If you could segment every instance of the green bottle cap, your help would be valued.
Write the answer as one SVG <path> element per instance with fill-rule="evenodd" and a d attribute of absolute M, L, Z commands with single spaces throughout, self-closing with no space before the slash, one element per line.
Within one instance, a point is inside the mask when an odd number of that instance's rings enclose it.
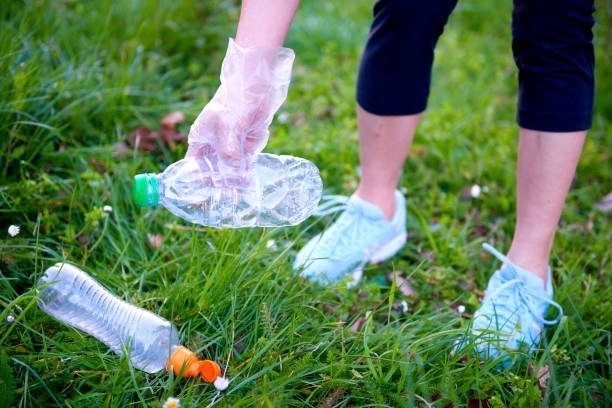
<path fill-rule="evenodd" d="M 136 205 L 143 207 L 157 207 L 159 203 L 159 197 L 158 184 L 156 174 L 152 173 L 146 173 L 144 174 L 137 174 L 134 178 L 133 191 L 133 195 Z"/>

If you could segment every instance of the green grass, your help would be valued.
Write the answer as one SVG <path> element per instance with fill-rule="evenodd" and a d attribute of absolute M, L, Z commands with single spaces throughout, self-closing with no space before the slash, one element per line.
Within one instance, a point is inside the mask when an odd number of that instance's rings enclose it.
<path fill-rule="evenodd" d="M 0 38 L 0 335 L 0 406 L 33 407 L 161 406 L 168 396 L 177 396 L 184 407 L 226 406 L 247 407 L 477 406 L 479 400 L 493 406 L 603 406 L 612 402 L 610 375 L 610 216 L 594 207 L 611 190 L 610 167 L 612 100 L 611 5 L 601 0 L 596 17 L 597 95 L 594 121 L 562 219 L 553 252 L 557 301 L 566 309 L 561 325 L 547 330 L 539 352 L 529 361 L 534 367 L 550 366 L 550 378 L 543 392 L 525 363 L 508 372 L 495 371 L 493 364 L 461 363 L 449 355 L 455 337 L 465 330 L 469 321 L 456 313 L 456 306 L 465 305 L 468 317 L 478 307 L 478 297 L 495 265 L 481 255 L 480 244 L 486 240 L 506 249 L 514 221 L 515 71 L 510 51 L 510 2 L 461 1 L 439 44 L 428 112 L 421 125 L 401 182 L 409 198 L 409 243 L 393 260 L 367 269 L 365 281 L 356 289 L 316 287 L 294 277 L 290 266 L 296 251 L 330 220 L 310 219 L 295 228 L 232 230 L 197 229 L 161 209 L 143 211 L 130 200 L 132 175 L 145 171 L 159 171 L 183 156 L 185 145 L 116 156 L 113 145 L 129 140 L 129 133 L 138 126 L 156 127 L 167 112 L 180 110 L 188 117 L 179 130 L 185 131 L 217 86 L 220 63 L 239 11 L 234 3 L 220 0 L 203 2 L 103 1 L 91 2 L 18 0 L 2 4 Z M 371 2 L 328 2 L 303 2 L 286 44 L 298 54 L 288 99 L 281 109 L 287 121 L 273 123 L 267 151 L 306 157 L 319 165 L 327 193 L 351 194 L 358 180 L 354 99 L 355 71 L 369 24 Z M 144 374 L 95 339 L 55 321 L 37 308 L 34 284 L 48 266 L 64 259 L 79 265 L 121 298 L 159 314 L 176 324 L 183 343 L 205 358 L 216 358 L 225 365 L 232 384 L 221 396 L 201 381 L 176 379 L 167 373 Z M 407 298 L 392 284 L 378 279 L 395 269 L 403 272 L 417 293 Z M 476 183 L 488 189 L 478 200 L 460 200 L 461 191 Z M 164 242 L 157 250 L 148 244 L 147 234 L 162 234 Z M 21 233 L 12 239 L 6 232 L 10 224 L 20 225 Z M 405 300 L 407 314 L 394 306 Z M 112 214 L 101 210 L 111 204 Z"/>

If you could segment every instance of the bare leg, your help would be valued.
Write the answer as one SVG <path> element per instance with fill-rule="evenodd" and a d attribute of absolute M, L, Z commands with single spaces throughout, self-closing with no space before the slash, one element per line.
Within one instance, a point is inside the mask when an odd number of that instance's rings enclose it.
<path fill-rule="evenodd" d="M 388 221 L 392 219 L 395 209 L 394 191 L 397 187 L 405 159 L 409 151 L 421 114 L 401 116 L 381 116 L 370 113 L 358 106 L 357 110 L 358 126 L 360 141 L 361 180 L 356 191 L 357 196 L 380 207 Z"/>
<path fill-rule="evenodd" d="M 572 181 L 587 131 L 560 133 L 542 132 L 521 128 L 519 136 L 519 146 L 517 176 L 517 221 L 511 246 L 507 257 L 519 266 L 533 272 L 546 282 L 550 254 L 556 229 L 570 185 Z"/>

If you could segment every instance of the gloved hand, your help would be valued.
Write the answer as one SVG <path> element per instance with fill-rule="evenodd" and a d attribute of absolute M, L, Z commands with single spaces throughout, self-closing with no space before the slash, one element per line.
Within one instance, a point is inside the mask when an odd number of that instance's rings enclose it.
<path fill-rule="evenodd" d="M 230 38 L 228 49 L 222 65 L 221 74 L 221 84 L 214 96 L 203 109 L 191 127 L 188 138 L 189 147 L 186 156 L 205 156 L 217 166 L 222 167 L 219 171 L 244 172 L 250 169 L 254 155 L 260 152 L 266 144 L 269 136 L 269 127 L 274 115 L 286 98 L 290 80 L 294 54 L 293 49 L 278 47 L 241 47 Z"/>

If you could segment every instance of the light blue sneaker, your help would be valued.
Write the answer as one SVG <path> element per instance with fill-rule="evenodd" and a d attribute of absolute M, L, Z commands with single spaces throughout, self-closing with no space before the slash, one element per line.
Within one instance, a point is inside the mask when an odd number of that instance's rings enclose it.
<path fill-rule="evenodd" d="M 344 210 L 342 214 L 327 230 L 311 239 L 297 254 L 293 267 L 303 277 L 322 284 L 332 284 L 348 277 L 350 286 L 357 284 L 361 279 L 364 267 L 368 262 L 373 263 L 381 262 L 395 255 L 406 242 L 406 211 L 405 200 L 400 191 L 395 192 L 396 209 L 393 219 L 389 222 L 384 217 L 380 208 L 354 195 L 350 197 L 342 196 L 333 196 L 317 210 L 317 215 L 325 215 Z"/>
<path fill-rule="evenodd" d="M 501 363 L 505 368 L 511 363 L 507 350 L 518 350 L 526 347 L 526 352 L 533 353 L 539 341 L 544 325 L 553 325 L 558 323 L 563 313 L 561 306 L 552 300 L 553 296 L 552 279 L 549 267 L 546 286 L 542 280 L 531 272 L 516 265 L 489 244 L 483 244 L 483 248 L 501 261 L 503 265 L 490 279 L 481 305 L 472 318 L 471 334 L 474 338 L 477 354 L 484 359 L 495 359 L 501 356 Z M 558 311 L 556 318 L 552 320 L 544 319 L 550 305 Z"/>

